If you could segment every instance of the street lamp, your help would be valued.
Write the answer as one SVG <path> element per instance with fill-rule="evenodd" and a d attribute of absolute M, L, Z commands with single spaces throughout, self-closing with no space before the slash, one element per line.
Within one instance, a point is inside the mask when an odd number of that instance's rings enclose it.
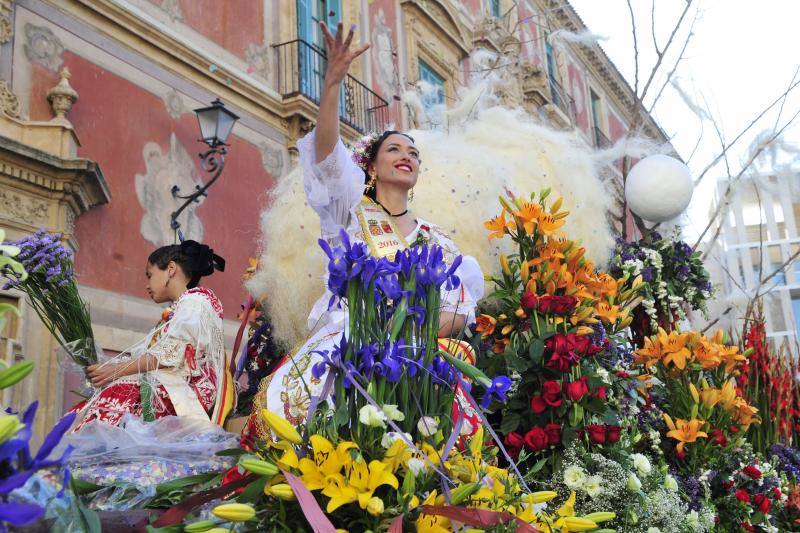
<path fill-rule="evenodd" d="M 214 175 L 205 185 L 197 185 L 194 192 L 188 195 L 180 195 L 180 188 L 174 184 L 171 191 L 173 197 L 186 200 L 178 209 L 171 214 L 171 227 L 178 236 L 180 225 L 176 218 L 193 202 L 199 202 L 200 196 L 207 196 L 207 190 L 219 177 L 225 165 L 225 156 L 227 152 L 227 140 L 235 123 L 239 117 L 226 108 L 219 99 L 215 99 L 210 106 L 194 110 L 197 116 L 202 138 L 198 140 L 204 142 L 209 146 L 208 150 L 199 154 L 203 170 Z"/>

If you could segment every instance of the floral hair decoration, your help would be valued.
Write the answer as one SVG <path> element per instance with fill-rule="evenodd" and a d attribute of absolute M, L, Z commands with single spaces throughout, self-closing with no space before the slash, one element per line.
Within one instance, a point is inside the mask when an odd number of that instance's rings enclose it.
<path fill-rule="evenodd" d="M 381 136 L 381 134 L 376 132 L 372 132 L 362 137 L 354 144 L 351 154 L 351 158 L 364 172 L 368 172 L 368 166 L 371 161 L 370 156 L 374 144 Z"/>

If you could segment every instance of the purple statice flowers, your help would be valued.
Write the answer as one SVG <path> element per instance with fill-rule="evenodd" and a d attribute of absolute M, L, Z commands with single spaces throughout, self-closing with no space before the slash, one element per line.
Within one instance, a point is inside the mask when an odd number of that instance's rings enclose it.
<path fill-rule="evenodd" d="M 34 235 L 25 237 L 15 242 L 7 243 L 20 248 L 20 253 L 14 258 L 21 263 L 29 275 L 39 274 L 43 275 L 45 283 L 54 286 L 63 286 L 71 282 L 74 275 L 72 265 L 72 252 L 61 243 L 61 234 L 50 234 L 43 230 L 39 230 Z M 12 273 L 8 274 L 4 273 L 10 280 L 2 287 L 6 290 L 10 288 L 18 287 L 20 282 L 17 276 Z"/>

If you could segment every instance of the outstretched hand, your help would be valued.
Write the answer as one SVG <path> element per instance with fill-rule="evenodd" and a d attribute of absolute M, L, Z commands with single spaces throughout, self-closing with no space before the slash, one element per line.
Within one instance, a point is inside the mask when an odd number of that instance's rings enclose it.
<path fill-rule="evenodd" d="M 320 22 L 320 26 L 322 31 L 325 43 L 327 56 L 327 67 L 324 81 L 338 85 L 344 78 L 348 71 L 352 62 L 369 48 L 371 44 L 365 44 L 352 50 L 350 48 L 354 36 L 355 26 L 351 27 L 345 39 L 343 37 L 343 24 L 339 22 L 337 28 L 336 37 L 333 36 L 324 22 Z"/>

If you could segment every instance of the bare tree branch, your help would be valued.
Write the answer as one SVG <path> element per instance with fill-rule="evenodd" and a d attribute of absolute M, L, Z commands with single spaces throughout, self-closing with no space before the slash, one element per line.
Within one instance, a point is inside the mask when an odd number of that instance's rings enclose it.
<path fill-rule="evenodd" d="M 681 27 L 683 19 L 689 10 L 691 5 L 691 0 L 687 0 L 686 5 L 667 42 L 662 51 L 660 53 L 657 49 L 657 60 L 643 89 L 639 99 L 643 102 L 649 88 L 664 58 L 672 43 L 675 36 Z M 627 1 L 630 8 L 630 0 Z"/>
<path fill-rule="evenodd" d="M 639 79 L 639 54 L 638 49 L 636 27 L 634 14 L 632 5 L 630 0 L 626 0 L 630 15 L 632 30 L 634 54 L 634 93 L 638 95 Z"/>
<path fill-rule="evenodd" d="M 667 75 L 666 79 L 647 110 L 648 114 L 652 113 L 652 111 L 657 103 L 660 99 L 663 92 L 671 80 L 679 65 L 684 58 L 684 55 L 689 43 L 694 35 L 693 31 L 698 17 L 698 12 L 696 12 L 691 24 L 688 35 L 684 42 L 683 46 L 672 68 Z"/>
<path fill-rule="evenodd" d="M 655 0 L 651 0 L 651 33 L 653 41 L 654 48 L 657 54 L 661 53 L 659 49 L 657 39 L 655 27 Z"/>

